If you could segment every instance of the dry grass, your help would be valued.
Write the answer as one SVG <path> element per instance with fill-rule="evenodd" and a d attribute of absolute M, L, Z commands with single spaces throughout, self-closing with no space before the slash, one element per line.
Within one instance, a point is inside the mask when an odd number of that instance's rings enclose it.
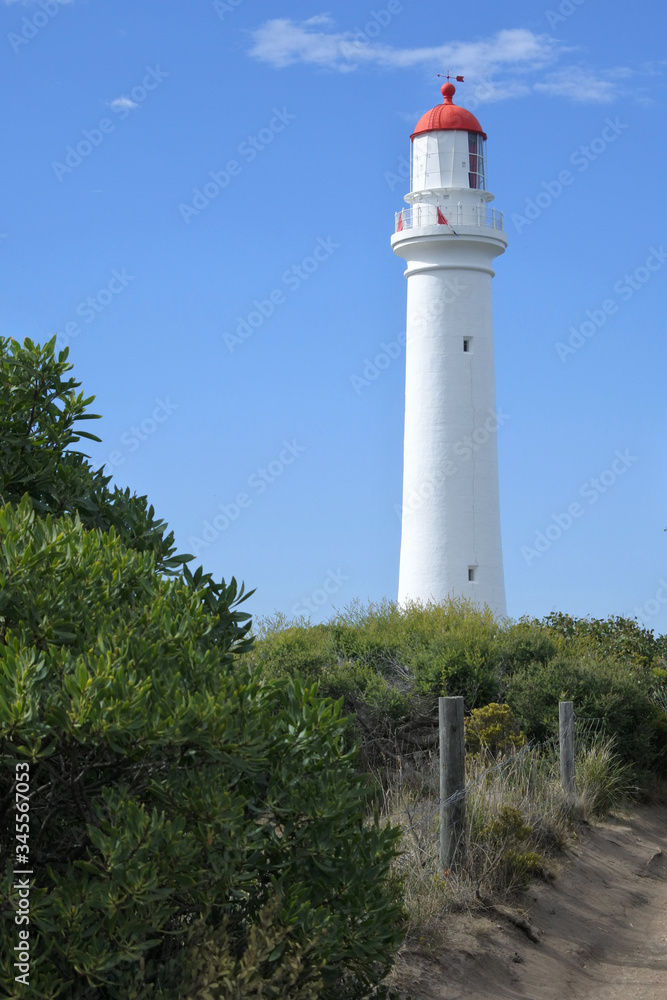
<path fill-rule="evenodd" d="M 560 784 L 558 749 L 556 740 L 540 747 L 523 747 L 497 759 L 483 754 L 466 757 L 467 779 L 466 813 L 459 862 L 451 871 L 442 872 L 439 859 L 439 760 L 434 751 L 417 766 L 404 766 L 378 776 L 382 797 L 381 815 L 385 821 L 402 825 L 401 855 L 394 865 L 404 879 L 405 902 L 410 921 L 407 939 L 420 940 L 422 947 L 439 947 L 447 933 L 447 922 L 440 919 L 448 912 L 475 910 L 507 898 L 536 877 L 551 878 L 554 871 L 554 860 L 566 844 L 579 818 L 591 818 L 620 805 L 629 789 L 627 772 L 614 753 L 612 741 L 597 737 L 581 747 L 577 757 L 577 802 L 569 808 Z"/>

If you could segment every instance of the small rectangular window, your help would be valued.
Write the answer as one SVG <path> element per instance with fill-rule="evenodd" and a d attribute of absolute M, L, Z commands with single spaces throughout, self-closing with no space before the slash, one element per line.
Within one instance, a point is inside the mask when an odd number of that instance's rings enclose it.
<path fill-rule="evenodd" d="M 469 566 L 468 571 L 468 578 L 469 582 L 476 582 L 476 571 L 477 567 L 473 566 Z"/>
<path fill-rule="evenodd" d="M 470 342 L 469 338 L 464 338 L 463 341 L 463 351 L 466 352 L 470 352 Z"/>

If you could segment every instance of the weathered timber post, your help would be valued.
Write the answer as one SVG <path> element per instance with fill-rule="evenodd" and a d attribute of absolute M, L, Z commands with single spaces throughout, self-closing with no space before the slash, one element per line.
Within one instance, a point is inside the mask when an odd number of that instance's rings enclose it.
<path fill-rule="evenodd" d="M 559 709 L 560 772 L 562 788 L 566 794 L 566 799 L 569 805 L 572 805 L 576 794 L 575 769 L 574 709 L 573 702 L 559 702 Z"/>
<path fill-rule="evenodd" d="M 464 731 L 464 697 L 440 697 L 439 702 L 440 759 L 440 862 L 442 869 L 448 870 L 452 867 L 456 856 L 460 854 L 464 828 L 465 812 L 465 754 Z"/>

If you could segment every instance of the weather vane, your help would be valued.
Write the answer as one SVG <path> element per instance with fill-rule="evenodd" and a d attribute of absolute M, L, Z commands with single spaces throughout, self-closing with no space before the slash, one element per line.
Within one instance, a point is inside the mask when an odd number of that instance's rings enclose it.
<path fill-rule="evenodd" d="M 461 83 L 465 81 L 463 76 L 456 76 L 455 79 L 456 81 Z M 446 74 L 446 78 L 449 83 L 450 79 L 450 74 L 449 72 Z M 440 77 L 444 78 L 445 76 L 444 74 L 437 74 L 438 77 Z"/>

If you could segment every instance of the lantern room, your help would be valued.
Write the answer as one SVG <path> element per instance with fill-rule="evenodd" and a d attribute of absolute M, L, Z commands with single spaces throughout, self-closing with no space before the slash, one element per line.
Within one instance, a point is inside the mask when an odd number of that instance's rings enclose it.
<path fill-rule="evenodd" d="M 454 104 L 452 99 L 456 89 L 452 83 L 445 83 L 441 89 L 443 103 L 427 112 L 419 121 L 412 136 L 411 179 L 411 195 L 406 200 L 415 202 L 423 192 L 441 191 L 445 189 L 469 190 L 478 193 L 477 203 L 489 201 L 493 198 L 486 190 L 485 146 L 486 136 L 475 116 L 465 109 Z"/>

